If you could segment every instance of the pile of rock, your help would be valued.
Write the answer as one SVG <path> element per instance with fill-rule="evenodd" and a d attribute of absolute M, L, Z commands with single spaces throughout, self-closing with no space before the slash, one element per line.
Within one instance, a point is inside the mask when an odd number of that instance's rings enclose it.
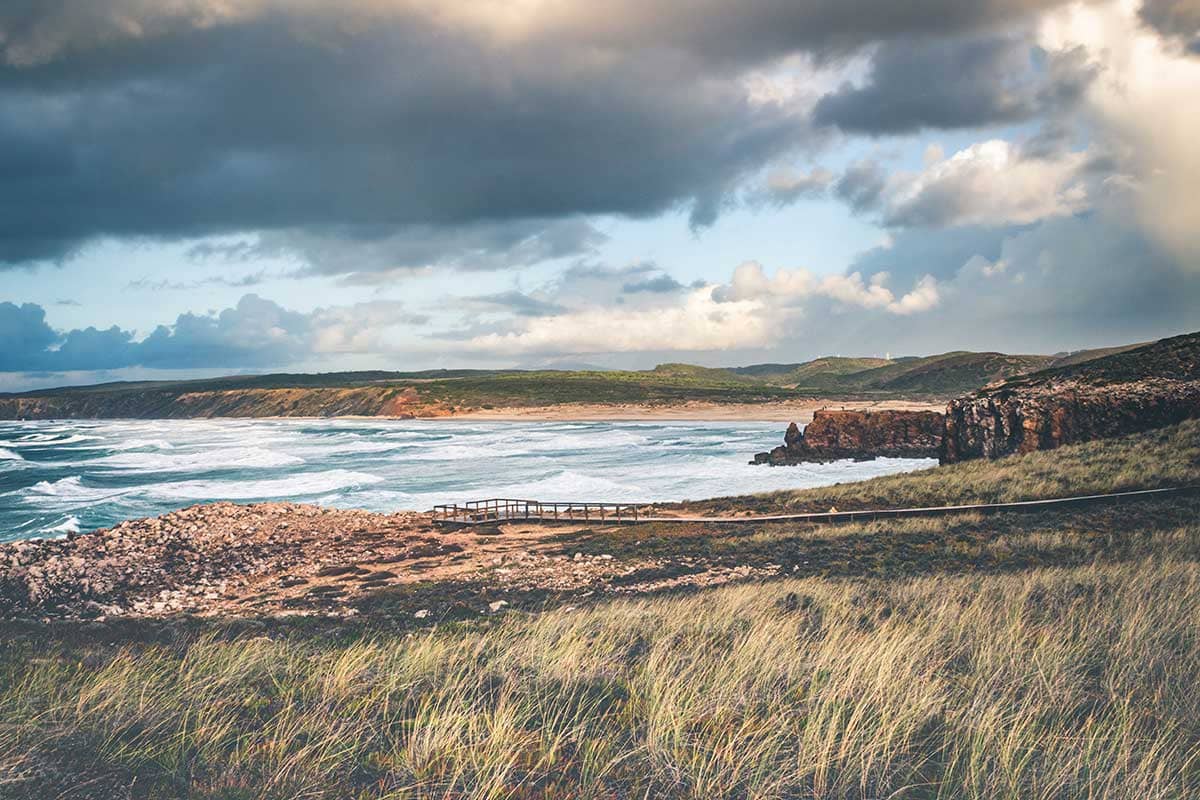
<path fill-rule="evenodd" d="M 433 532 L 425 514 L 382 515 L 284 503 L 245 505 L 217 503 L 187 508 L 155 518 L 128 521 L 110 528 L 62 539 L 19 541 L 0 545 L 0 618 L 29 616 L 88 617 L 180 612 L 209 613 L 238 596 L 249 594 L 258 582 L 314 573 L 329 564 L 353 560 L 418 557 L 428 550 L 443 550 L 439 540 L 413 534 Z"/>

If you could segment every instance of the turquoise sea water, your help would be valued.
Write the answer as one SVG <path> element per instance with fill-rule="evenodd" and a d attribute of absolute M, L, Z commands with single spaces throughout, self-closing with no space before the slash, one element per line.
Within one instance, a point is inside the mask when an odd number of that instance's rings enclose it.
<path fill-rule="evenodd" d="M 747 465 L 750 456 L 781 442 L 783 426 L 777 423 L 713 422 L 513 422 L 362 420 L 234 420 L 0 422 L 0 540 L 56 535 L 97 528 L 206 501 L 292 500 L 368 510 L 426 510 L 438 503 L 502 496 L 552 501 L 670 501 L 830 484 L 930 466 L 931 460 L 894 459 L 776 468 Z"/>

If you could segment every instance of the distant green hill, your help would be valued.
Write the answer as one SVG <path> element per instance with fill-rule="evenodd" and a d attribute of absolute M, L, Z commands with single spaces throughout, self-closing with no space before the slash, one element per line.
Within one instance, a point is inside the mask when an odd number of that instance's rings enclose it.
<path fill-rule="evenodd" d="M 847 375 L 839 383 L 839 389 L 852 390 L 953 395 L 971 391 L 998 380 L 1044 368 L 1052 363 L 1054 357 L 1035 355 L 1009 355 L 998 353 L 951 352 L 934 356 L 909 360 Z"/>
<path fill-rule="evenodd" d="M 670 362 L 645 371 L 597 370 L 435 370 L 253 375 L 191 380 L 123 382 L 0 395 L 0 418 L 133 417 L 146 418 L 225 416 L 438 416 L 473 409 L 552 406 L 581 403 L 659 405 L 690 403 L 761 403 L 806 397 L 879 399 L 902 398 L 944 400 L 978 390 L 986 385 L 1052 367 L 1076 369 L 1122 357 L 1130 348 L 1120 347 L 1048 356 L 956 351 L 932 356 L 889 359 L 824 357 L 804 362 L 717 368 Z M 1128 360 L 1113 362 L 1128 370 Z"/>
<path fill-rule="evenodd" d="M 1147 344 L 1090 351 L 1098 356 L 1082 361 L 1072 359 L 1057 362 L 1046 369 L 1013 377 L 1002 385 L 1006 388 L 1023 387 L 1040 387 L 1052 390 L 1055 383 L 1068 380 L 1077 381 L 1098 386 L 1160 378 L 1180 380 L 1200 380 L 1200 332 L 1167 338 Z"/>
<path fill-rule="evenodd" d="M 1152 344 L 1151 342 L 1139 343 L 1103 348 L 1076 351 L 1056 355 L 1052 367 L 1064 367 L 1083 363 L 1101 358 L 1134 350 Z"/>
<path fill-rule="evenodd" d="M 681 363 L 665 363 L 657 366 L 647 374 L 656 378 L 665 379 L 676 379 L 707 382 L 718 384 L 728 383 L 749 384 L 764 383 L 752 376 L 740 374 L 737 369 L 713 368 Z"/>
<path fill-rule="evenodd" d="M 896 363 L 888 359 L 874 358 L 821 357 L 807 362 L 788 364 L 765 364 L 732 368 L 728 371 L 741 375 L 758 378 L 767 382 L 782 385 L 801 385 L 809 387 L 828 385 L 836 385 L 838 378 L 870 369 Z"/>
<path fill-rule="evenodd" d="M 797 364 L 766 364 L 732 368 L 729 372 L 756 378 L 770 384 L 794 387 L 797 391 L 820 394 L 878 394 L 950 396 L 975 390 L 989 383 L 1051 366 L 1057 361 L 1055 356 L 1029 355 L 1010 355 L 992 352 L 978 353 L 963 350 L 924 357 L 906 357 L 894 359 L 825 357 Z M 1079 353 L 1072 356 L 1086 361 L 1085 354 Z"/>

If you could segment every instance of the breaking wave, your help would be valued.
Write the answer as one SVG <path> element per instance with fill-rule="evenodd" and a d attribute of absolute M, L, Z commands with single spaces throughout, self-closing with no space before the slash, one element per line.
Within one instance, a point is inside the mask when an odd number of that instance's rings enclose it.
<path fill-rule="evenodd" d="M 427 509 L 438 503 L 507 496 L 544 500 L 653 502 L 692 499 L 831 484 L 926 467 L 933 461 L 886 459 L 861 463 L 849 461 L 775 469 L 747 465 L 752 453 L 772 448 L 782 438 L 782 426 L 771 423 L 632 422 L 628 423 L 359 420 L 116 420 L 70 423 L 0 422 L 0 540 L 55 533 L 73 518 L 81 531 L 110 526 L 125 519 L 156 515 L 198 502 L 229 500 L 241 502 L 289 499 L 370 510 Z"/>

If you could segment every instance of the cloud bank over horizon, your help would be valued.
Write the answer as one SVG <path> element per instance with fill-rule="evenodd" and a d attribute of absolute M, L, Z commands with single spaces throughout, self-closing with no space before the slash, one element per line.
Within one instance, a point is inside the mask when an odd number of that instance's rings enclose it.
<path fill-rule="evenodd" d="M 677 354 L 707 364 L 971 348 L 1049 352 L 1139 340 L 1200 328 L 1200 114 L 1200 12 L 1191 0 L 1005 0 L 884 3 L 873 0 L 617 3 L 353 0 L 335 7 L 312 0 L 49 0 L 14 0 L 0 8 L 0 321 L 3 387 L 41 385 L 61 374 L 83 381 L 150 370 L 177 371 L 519 365 L 581 360 L 611 366 L 641 366 Z"/>

